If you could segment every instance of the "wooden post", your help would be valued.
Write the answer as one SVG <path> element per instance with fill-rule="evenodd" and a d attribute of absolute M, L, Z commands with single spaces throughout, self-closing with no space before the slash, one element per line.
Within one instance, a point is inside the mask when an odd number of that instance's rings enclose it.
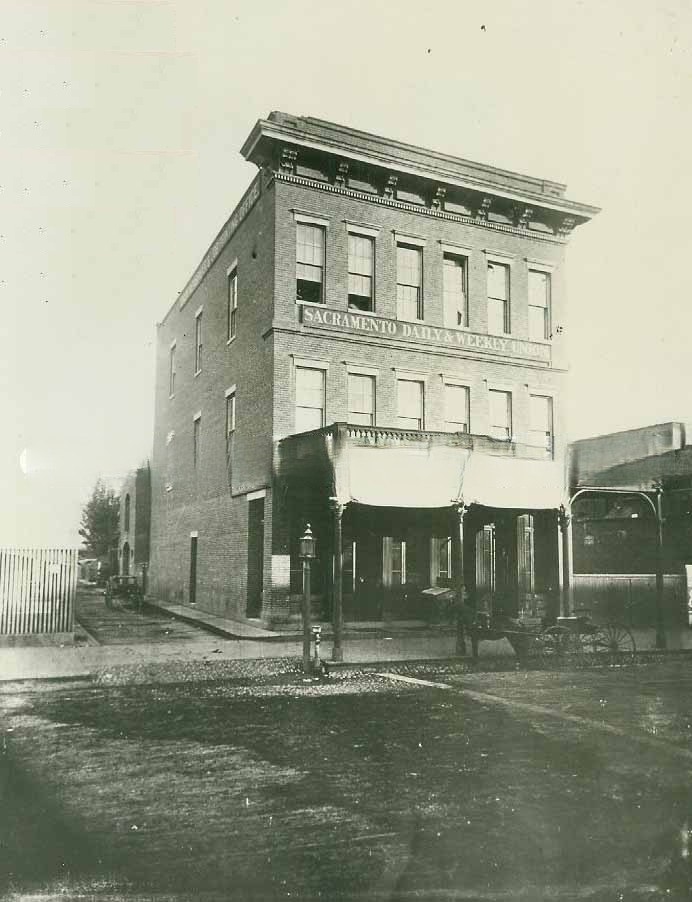
<path fill-rule="evenodd" d="M 343 583 L 342 579 L 343 563 L 342 532 L 342 520 L 344 509 L 344 505 L 340 503 L 336 497 L 331 497 L 330 503 L 333 514 L 334 557 L 333 576 L 333 645 L 332 660 L 337 661 L 343 661 L 342 637 L 343 633 Z"/>

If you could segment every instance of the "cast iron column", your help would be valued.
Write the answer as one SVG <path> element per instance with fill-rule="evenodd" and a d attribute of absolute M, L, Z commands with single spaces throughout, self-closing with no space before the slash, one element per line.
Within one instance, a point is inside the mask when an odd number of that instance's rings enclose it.
<path fill-rule="evenodd" d="M 458 525 L 457 534 L 458 552 L 456 566 L 456 588 L 457 602 L 456 606 L 457 620 L 456 647 L 456 655 L 466 655 L 465 628 L 465 618 L 466 614 L 465 605 L 466 596 L 464 566 L 464 518 L 469 508 L 461 502 L 455 505 Z M 472 634 L 472 644 L 475 652 L 477 644 Z"/>
<path fill-rule="evenodd" d="M 344 505 L 340 503 L 337 498 L 331 497 L 330 503 L 333 514 L 334 554 L 333 580 L 333 645 L 332 660 L 337 661 L 343 661 L 342 637 L 343 631 L 343 584 L 342 577 L 343 559 L 342 536 L 342 518 L 344 510 Z"/>
<path fill-rule="evenodd" d="M 664 650 L 667 646 L 664 621 L 664 580 L 663 571 L 664 567 L 663 556 L 663 525 L 662 502 L 662 490 L 659 486 L 656 490 L 656 521 L 657 525 L 656 550 L 656 648 Z"/>
<path fill-rule="evenodd" d="M 562 549 L 562 562 L 563 566 L 562 581 L 562 616 L 571 616 L 572 610 L 571 563 L 571 517 L 564 505 L 561 505 L 558 512 L 558 520 L 561 533 Z"/>

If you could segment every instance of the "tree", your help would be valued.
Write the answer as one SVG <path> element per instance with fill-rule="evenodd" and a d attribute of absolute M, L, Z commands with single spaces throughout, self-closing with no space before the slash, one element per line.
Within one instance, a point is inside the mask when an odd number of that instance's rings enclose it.
<path fill-rule="evenodd" d="M 102 557 L 110 554 L 118 546 L 119 532 L 119 499 L 113 490 L 107 488 L 101 479 L 98 479 L 89 500 L 83 508 L 79 533 L 83 540 L 86 548 L 97 557 Z"/>

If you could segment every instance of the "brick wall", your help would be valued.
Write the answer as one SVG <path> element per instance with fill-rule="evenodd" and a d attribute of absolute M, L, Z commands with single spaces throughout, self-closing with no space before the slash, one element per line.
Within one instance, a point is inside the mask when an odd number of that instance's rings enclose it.
<path fill-rule="evenodd" d="M 261 196 L 182 307 L 175 303 L 158 329 L 154 444 L 152 467 L 151 593 L 176 601 L 188 601 L 191 532 L 198 532 L 197 603 L 203 609 L 230 616 L 244 616 L 247 557 L 247 502 L 243 493 L 268 485 L 271 478 L 272 401 L 271 396 L 271 342 L 262 337 L 271 324 L 273 289 L 273 188 L 261 177 Z M 238 302 L 236 338 L 228 342 L 227 317 L 228 270 L 237 264 Z M 226 442 L 226 390 L 236 385 L 236 426 L 229 465 Z M 201 372 L 195 374 L 195 317 L 201 307 L 203 320 L 203 355 Z M 176 348 L 175 396 L 169 397 L 169 355 L 172 342 Z M 195 467 L 193 451 L 194 418 L 200 414 L 198 459 Z"/>
<path fill-rule="evenodd" d="M 564 244 L 530 235 L 523 236 L 436 218 L 423 211 L 413 212 L 287 182 L 276 182 L 276 353 L 274 363 L 275 404 L 274 433 L 275 441 L 294 431 L 294 382 L 293 363 L 295 358 L 320 358 L 328 362 L 326 423 L 347 419 L 347 364 L 377 367 L 377 426 L 396 426 L 396 370 L 425 372 L 426 429 L 444 430 L 443 376 L 464 380 L 470 385 L 470 431 L 484 435 L 488 429 L 488 387 L 509 388 L 513 397 L 513 430 L 518 442 L 529 442 L 529 394 L 538 392 L 553 395 L 556 454 L 562 454 L 566 433 L 562 397 L 566 359 L 565 337 Z M 512 337 L 528 339 L 528 261 L 538 261 L 551 267 L 553 329 L 562 326 L 562 332 L 554 332 L 551 366 L 470 358 L 450 349 L 427 347 L 411 350 L 379 336 L 318 334 L 300 324 L 300 306 L 295 303 L 295 258 L 296 226 L 294 212 L 313 213 L 329 221 L 326 239 L 325 294 L 328 308 L 347 310 L 347 220 L 377 228 L 375 279 L 375 313 L 386 318 L 396 319 L 396 232 L 423 238 L 423 290 L 425 323 L 443 326 L 442 287 L 442 243 L 467 248 L 469 325 L 471 331 L 487 333 L 487 262 L 494 252 L 510 260 Z"/>
<path fill-rule="evenodd" d="M 327 368 L 326 423 L 348 420 L 347 377 L 349 364 L 377 369 L 377 425 L 396 426 L 396 373 L 409 370 L 425 374 L 425 429 L 444 429 L 443 377 L 455 378 L 470 385 L 470 431 L 484 435 L 488 429 L 488 387 L 512 390 L 514 434 L 519 442 L 528 442 L 530 392 L 553 394 L 557 456 L 564 448 L 564 407 L 561 396 L 566 365 L 563 243 L 466 224 L 272 178 L 262 173 L 260 198 L 182 306 L 175 303 L 158 328 L 154 447 L 152 463 L 151 593 L 162 598 L 182 602 L 189 600 L 190 532 L 197 532 L 197 603 L 200 608 L 233 618 L 246 615 L 248 492 L 265 488 L 264 579 L 263 617 L 268 622 L 288 615 L 285 557 L 273 539 L 272 458 L 274 442 L 294 431 L 294 372 L 296 358 L 319 358 Z M 347 220 L 379 229 L 376 245 L 375 300 L 377 315 L 396 319 L 396 232 L 423 238 L 423 289 L 426 324 L 442 326 L 442 243 L 464 247 L 468 262 L 469 326 L 473 332 L 487 332 L 486 270 L 488 258 L 497 253 L 510 260 L 512 336 L 528 339 L 527 261 L 539 261 L 552 269 L 552 325 L 564 327 L 552 341 L 552 366 L 462 356 L 461 352 L 434 346 L 403 347 L 376 335 L 316 333 L 302 326 L 295 283 L 296 211 L 328 219 L 326 258 L 326 304 L 345 312 L 347 304 Z M 227 343 L 227 269 L 238 262 L 238 337 Z M 236 385 L 236 423 L 229 470 L 225 437 L 226 389 Z M 203 319 L 203 365 L 200 374 L 194 374 L 195 315 L 201 307 Z M 169 397 L 169 357 L 172 341 L 176 347 L 176 381 L 174 397 Z M 193 420 L 201 414 L 198 466 L 193 463 Z"/>

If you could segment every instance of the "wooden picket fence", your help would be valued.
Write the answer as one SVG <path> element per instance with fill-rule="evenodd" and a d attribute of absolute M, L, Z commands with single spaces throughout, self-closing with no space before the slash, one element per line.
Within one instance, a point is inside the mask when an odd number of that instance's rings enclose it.
<path fill-rule="evenodd" d="M 74 632 L 74 608 L 77 578 L 78 549 L 12 548 L 0 548 L 0 636 L 14 636 L 68 633 Z"/>

